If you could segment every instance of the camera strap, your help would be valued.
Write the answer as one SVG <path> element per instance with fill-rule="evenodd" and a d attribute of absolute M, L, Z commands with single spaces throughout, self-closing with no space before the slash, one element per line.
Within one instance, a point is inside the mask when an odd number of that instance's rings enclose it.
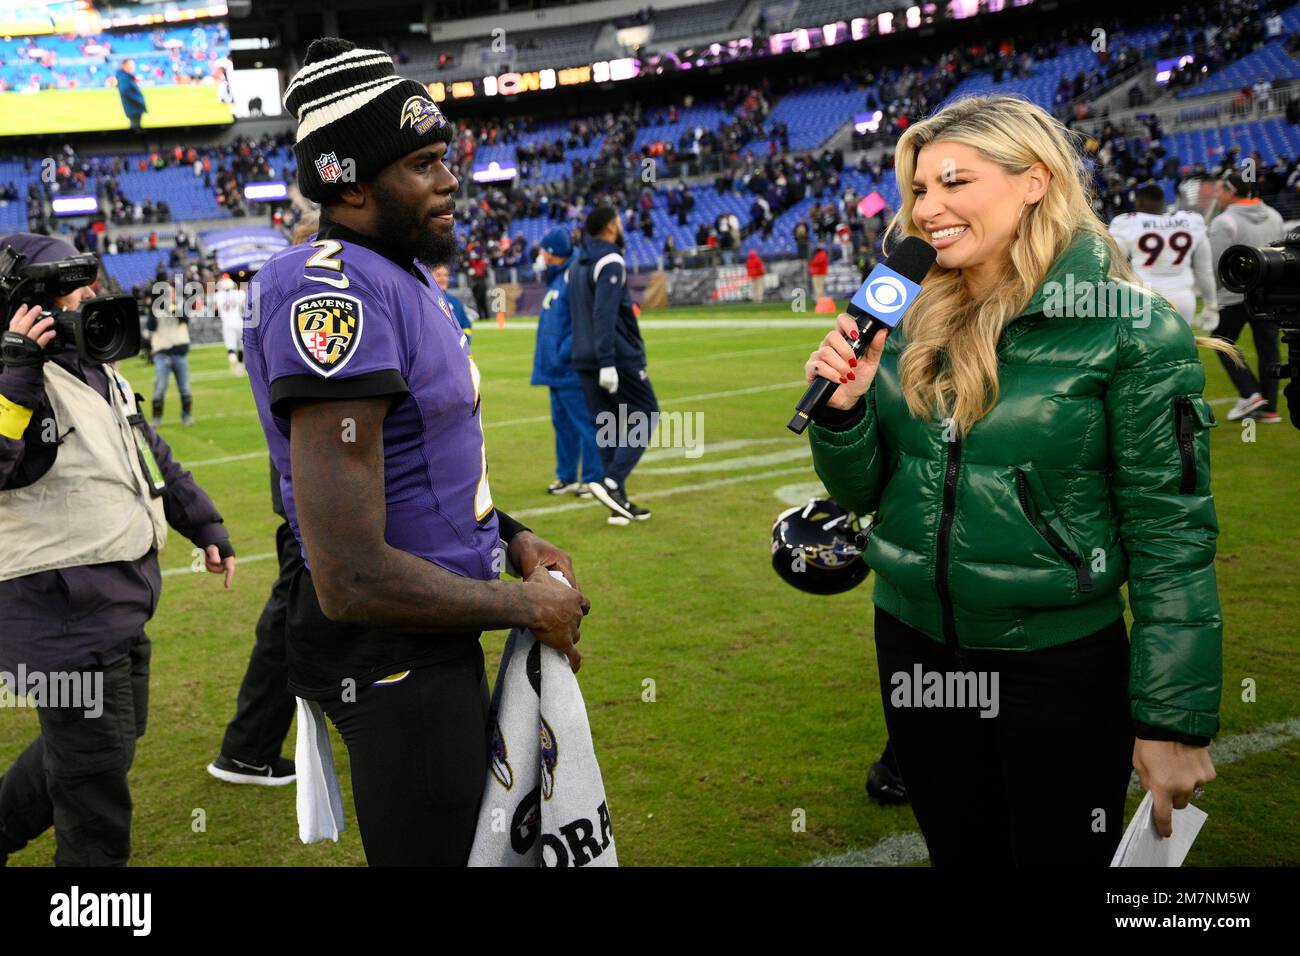
<path fill-rule="evenodd" d="M 138 409 L 125 418 L 130 426 L 143 473 L 148 483 L 152 497 L 160 497 L 165 491 L 166 481 L 148 440 L 145 430 L 145 419 Z M 124 381 L 116 373 L 116 369 L 105 368 L 111 376 L 126 408 L 131 405 L 126 393 Z"/>

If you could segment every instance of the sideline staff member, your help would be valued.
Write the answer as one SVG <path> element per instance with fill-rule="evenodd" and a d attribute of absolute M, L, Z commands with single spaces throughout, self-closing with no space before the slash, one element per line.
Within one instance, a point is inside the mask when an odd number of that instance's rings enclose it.
<path fill-rule="evenodd" d="M 153 497 L 126 418 L 139 412 L 129 387 L 112 366 L 83 365 L 73 342 L 45 362 L 37 351 L 54 338 L 53 321 L 34 307 L 18 309 L 8 327 L 23 339 L 6 344 L 0 388 L 0 590 L 5 625 L 0 630 L 0 671 L 103 673 L 103 714 L 89 719 L 79 707 L 38 708 L 41 732 L 0 779 L 0 862 L 54 825 L 58 866 L 124 865 L 129 857 L 132 804 L 126 777 L 147 717 L 150 642 L 143 629 L 156 609 L 162 582 L 157 558 L 170 524 L 204 551 L 206 569 L 231 581 L 236 562 L 220 515 L 197 481 L 173 459 L 168 445 L 143 423 L 139 422 L 166 485 L 160 497 Z M 77 255 L 72 245 L 53 237 L 14 233 L 0 242 L 26 254 L 29 266 Z M 71 311 L 94 294 L 87 285 L 50 304 Z M 54 441 L 45 441 L 50 426 L 58 430 Z"/>
<path fill-rule="evenodd" d="M 1009 97 L 970 97 L 908 128 L 895 149 L 902 204 L 890 230 L 932 242 L 939 254 L 914 304 L 894 334 L 879 333 L 862 360 L 855 360 L 843 337 L 858 332 L 845 314 L 805 366 L 807 379 L 820 375 L 840 385 L 810 430 L 815 469 L 834 499 L 857 514 L 876 513 L 864 555 L 877 574 L 873 596 L 879 672 L 889 734 L 916 817 L 936 865 L 1107 865 L 1122 834 L 1130 761 L 1153 796 L 1155 825 L 1168 836 L 1172 807 L 1185 807 L 1195 788 L 1215 777 L 1207 746 L 1219 727 L 1222 628 L 1214 568 L 1217 527 L 1210 483 L 1204 373 L 1192 331 L 1165 298 L 1135 288 L 1132 273 L 1090 204 L 1087 175 L 1061 124 L 1033 104 Z M 986 718 L 972 705 L 917 706 L 914 696 L 894 693 L 917 666 L 924 672 L 999 675 L 996 716 Z M 1093 308 L 1075 310 L 1058 298 L 1069 276 L 1073 290 L 1093 289 Z M 1134 619 L 1130 648 L 1123 617 L 1126 580 Z"/>

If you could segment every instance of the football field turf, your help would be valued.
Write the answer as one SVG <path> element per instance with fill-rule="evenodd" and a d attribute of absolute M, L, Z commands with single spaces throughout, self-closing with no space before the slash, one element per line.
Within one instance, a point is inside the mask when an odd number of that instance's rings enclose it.
<path fill-rule="evenodd" d="M 115 88 L 50 90 L 34 94 L 0 93 L 0 131 L 7 136 L 129 129 L 129 123 L 122 109 L 120 97 Z M 143 88 L 147 110 L 142 119 L 143 129 L 231 123 L 234 118 L 230 106 L 219 101 L 215 85 L 192 85 Z"/>
<path fill-rule="evenodd" d="M 832 599 L 804 595 L 782 582 L 770 567 L 769 533 L 777 512 L 819 490 L 804 440 L 784 428 L 801 390 L 802 364 L 831 321 L 772 305 L 669 309 L 642 315 L 651 378 L 665 412 L 703 413 L 703 455 L 665 448 L 649 451 L 628 484 L 633 500 L 655 511 L 647 523 L 611 528 L 601 506 L 550 497 L 543 490 L 555 475 L 547 391 L 529 386 L 534 333 L 528 320 L 512 320 L 503 332 L 483 322 L 474 337 L 493 495 L 497 504 L 570 553 L 593 610 L 582 628 L 580 679 L 623 865 L 798 865 L 829 858 L 885 859 L 880 841 L 917 830 L 908 807 L 877 808 L 863 792 L 866 770 L 886 742 L 871 635 L 870 583 Z M 162 433 L 221 509 L 241 559 L 233 591 L 223 591 L 218 576 L 190 572 L 190 544 L 174 531 L 160 560 L 167 573 L 159 612 L 148 628 L 154 646 L 149 724 L 132 769 L 134 865 L 356 865 L 364 863 L 347 777 L 347 754 L 333 733 L 349 826 L 338 843 L 301 846 L 296 835 L 294 788 L 231 787 L 205 774 L 232 712 L 260 611 L 276 573 L 265 447 L 246 379 L 231 377 L 220 347 L 192 351 L 196 427 L 182 430 L 173 386 Z M 1219 776 L 1196 803 L 1210 814 L 1187 865 L 1300 864 L 1300 486 L 1300 435 L 1287 424 L 1258 426 L 1252 442 L 1224 418 L 1233 393 L 1217 359 L 1203 352 L 1219 427 L 1212 432 L 1213 485 L 1219 517 L 1218 581 L 1226 620 L 1221 738 L 1215 750 Z M 38 730 L 33 712 L 0 710 L 0 769 L 8 765 Z M 49 865 L 54 843 L 49 833 L 10 860 L 15 865 Z M 138 392 L 150 393 L 152 370 L 134 359 L 122 366 Z M 494 677 L 504 632 L 484 635 L 490 680 Z M 883 844 L 913 848 L 892 858 L 916 862 L 915 838 Z M 1242 701 L 1246 681 L 1254 682 L 1254 701 Z"/>

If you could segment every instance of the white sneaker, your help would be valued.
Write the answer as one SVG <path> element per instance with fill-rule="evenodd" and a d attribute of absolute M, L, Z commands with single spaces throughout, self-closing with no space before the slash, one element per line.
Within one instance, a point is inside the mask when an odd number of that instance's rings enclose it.
<path fill-rule="evenodd" d="M 1267 401 L 1257 392 L 1247 398 L 1240 399 L 1228 413 L 1226 417 L 1228 421 L 1238 421 L 1248 416 L 1267 405 Z"/>

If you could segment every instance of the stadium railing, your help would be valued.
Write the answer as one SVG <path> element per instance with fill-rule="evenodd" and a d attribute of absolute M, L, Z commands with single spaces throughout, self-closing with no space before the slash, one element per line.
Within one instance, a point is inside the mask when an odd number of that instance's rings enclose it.
<path fill-rule="evenodd" d="M 1283 116 L 1288 102 L 1300 97 L 1300 81 L 1291 81 L 1271 88 L 1264 96 L 1253 97 L 1245 107 L 1239 103 L 1240 92 L 1235 90 L 1208 95 L 1193 102 L 1185 100 L 1174 100 L 1161 104 L 1113 111 L 1108 115 L 1087 118 L 1078 122 L 1075 127 L 1081 131 L 1098 132 L 1108 122 L 1121 129 L 1134 124 L 1139 116 L 1155 116 L 1166 132 L 1197 128 L 1223 127 Z"/>

